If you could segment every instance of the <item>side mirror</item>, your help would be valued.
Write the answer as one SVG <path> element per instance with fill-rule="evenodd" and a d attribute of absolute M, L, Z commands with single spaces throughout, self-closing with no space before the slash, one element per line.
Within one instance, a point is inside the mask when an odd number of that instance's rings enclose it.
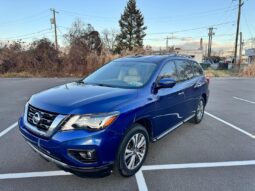
<path fill-rule="evenodd" d="M 172 78 L 163 78 L 159 80 L 156 87 L 158 88 L 156 89 L 167 88 L 171 88 L 175 86 L 176 82 L 177 81 Z"/>

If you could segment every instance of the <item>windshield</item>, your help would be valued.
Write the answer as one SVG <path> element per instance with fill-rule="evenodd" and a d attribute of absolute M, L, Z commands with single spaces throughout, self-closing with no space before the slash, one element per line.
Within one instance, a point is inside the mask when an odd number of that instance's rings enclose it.
<path fill-rule="evenodd" d="M 104 86 L 116 87 L 129 88 L 138 88 L 143 86 L 147 83 L 156 67 L 156 64 L 152 63 L 134 62 L 121 62 L 113 61 L 93 73 L 83 80 L 84 83 L 89 84 Z"/>

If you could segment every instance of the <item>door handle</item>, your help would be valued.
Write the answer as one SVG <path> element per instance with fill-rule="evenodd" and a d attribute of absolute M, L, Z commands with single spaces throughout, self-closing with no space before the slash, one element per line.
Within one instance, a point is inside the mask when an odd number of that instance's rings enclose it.
<path fill-rule="evenodd" d="M 184 95 L 184 92 L 179 92 L 178 95 Z"/>

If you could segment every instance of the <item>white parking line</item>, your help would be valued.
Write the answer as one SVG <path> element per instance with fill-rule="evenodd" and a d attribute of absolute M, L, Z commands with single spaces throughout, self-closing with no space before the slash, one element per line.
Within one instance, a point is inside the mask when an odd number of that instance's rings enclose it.
<path fill-rule="evenodd" d="M 148 189 L 142 171 L 155 170 L 163 170 L 180 169 L 201 168 L 223 167 L 240 166 L 246 166 L 255 165 L 255 160 L 250 160 L 246 161 L 235 161 L 221 162 L 201 163 L 196 163 L 176 164 L 156 165 L 152 165 L 144 166 L 135 174 L 139 190 L 142 191 L 147 191 Z M 62 176 L 72 175 L 73 174 L 63 171 L 59 170 L 61 171 L 51 171 L 35 172 L 15 173 L 0 174 L 0 180 L 9 179 L 31 178 L 40 177 Z"/>
<path fill-rule="evenodd" d="M 214 168 L 221 167 L 240 166 L 246 166 L 255 165 L 255 160 L 249 160 L 247 161 L 237 161 L 219 162 L 215 162 L 199 163 L 195 163 L 177 164 L 170 164 L 158 165 L 154 165 L 142 166 L 141 170 L 136 173 L 136 179 L 139 190 L 140 191 L 148 191 L 148 190 L 142 171 L 151 170 L 166 170 L 181 169 L 200 168 Z"/>
<path fill-rule="evenodd" d="M 255 165 L 255 160 L 251 160 L 247 161 L 232 161 L 222 162 L 202 163 L 198 163 L 176 164 L 156 165 L 152 165 L 144 166 L 137 172 L 135 176 L 137 181 L 138 187 L 140 191 L 148 191 L 148 189 L 142 171 L 153 170 L 160 170 L 179 169 L 200 168 L 224 167 L 237 166 L 242 166 Z M 31 178 L 36 177 L 40 177 L 61 176 L 71 175 L 73 174 L 63 171 L 46 171 L 42 172 L 32 172 L 18 173 L 14 173 L 0 174 L 0 180 L 7 179 Z M 210 113 L 206 112 L 204 113 L 215 119 L 223 123 L 244 134 L 254 139 L 255 139 L 255 136 L 224 120 Z M 15 122 L 15 123 L 7 128 L 1 132 L 0 133 L 0 138 L 18 125 L 18 122 Z"/>
<path fill-rule="evenodd" d="M 243 101 L 248 103 L 255 104 L 255 102 L 253 101 L 247 100 L 242 98 L 236 97 L 232 97 L 235 99 Z"/>
<path fill-rule="evenodd" d="M 34 172 L 18 173 L 14 173 L 0 174 L 0 180 L 7 179 L 12 179 L 27 178 L 42 177 L 59 176 L 71 175 L 73 174 L 63 171 L 59 170 L 61 171 L 50 171 L 38 172 Z"/>
<path fill-rule="evenodd" d="M 178 164 L 174 164 L 158 165 L 154 165 L 144 166 L 142 167 L 142 171 L 151 170 L 162 170 L 177 169 L 181 169 L 198 168 L 204 168 L 221 167 L 239 166 L 242 166 L 255 165 L 255 160 L 249 160 L 247 161 L 233 161 L 217 162 L 199 163 L 194 163 Z"/>
<path fill-rule="evenodd" d="M 10 126 L 2 131 L 1 133 L 0 131 L 0 138 L 6 134 L 11 130 L 17 126 L 18 124 L 18 122 L 16 122 Z"/>
<path fill-rule="evenodd" d="M 141 168 L 135 175 L 139 191 L 148 191 L 148 189 L 144 178 Z"/>
<path fill-rule="evenodd" d="M 155 170 L 163 170 L 182 169 L 201 168 L 206 168 L 227 167 L 240 166 L 244 166 L 255 165 L 255 160 L 249 160 L 247 161 L 236 161 L 220 162 L 202 163 L 194 163 L 178 164 L 174 164 L 158 165 L 154 165 L 142 166 L 141 170 L 136 173 L 136 178 L 139 190 L 140 191 L 148 191 L 148 189 L 143 175 L 142 171 Z"/>
<path fill-rule="evenodd" d="M 215 119 L 227 125 L 240 132 L 250 137 L 251 138 L 255 139 L 255 136 L 248 132 L 230 123 L 214 115 L 207 112 L 204 113 Z"/>

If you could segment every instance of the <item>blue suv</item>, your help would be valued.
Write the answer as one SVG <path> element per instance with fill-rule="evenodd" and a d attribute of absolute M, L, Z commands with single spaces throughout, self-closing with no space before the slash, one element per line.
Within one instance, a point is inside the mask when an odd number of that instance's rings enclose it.
<path fill-rule="evenodd" d="M 122 176 L 132 176 L 137 172 L 144 162 L 149 148 L 149 143 L 157 141 L 190 119 L 199 124 L 203 118 L 205 106 L 208 100 L 209 92 L 208 88 L 209 80 L 204 76 L 203 71 L 198 63 L 186 56 L 174 55 L 133 56 L 117 59 L 105 65 L 84 79 L 78 81 L 55 87 L 33 95 L 26 104 L 24 114 L 19 121 L 19 128 L 27 143 L 46 160 L 54 162 L 60 168 L 78 175 L 109 175 L 115 167 Z"/>

